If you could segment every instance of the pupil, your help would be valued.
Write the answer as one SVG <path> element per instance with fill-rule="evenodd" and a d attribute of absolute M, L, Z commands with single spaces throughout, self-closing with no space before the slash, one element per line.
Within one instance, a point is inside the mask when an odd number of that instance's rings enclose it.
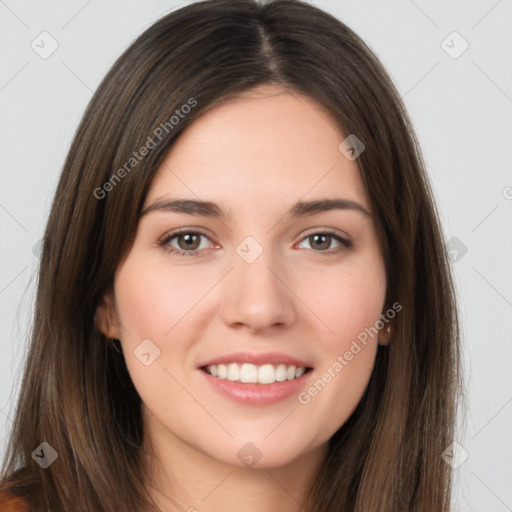
<path fill-rule="evenodd" d="M 329 244 L 326 240 L 330 239 L 329 238 L 329 236 L 320 234 L 321 235 L 313 235 L 313 239 L 315 240 L 315 244 L 319 239 L 324 239 L 324 243 L 320 242 L 320 248 L 328 248 Z"/>
<path fill-rule="evenodd" d="M 194 245 L 194 241 L 193 238 L 198 236 L 194 234 L 186 234 L 182 236 L 185 239 L 186 243 L 186 248 L 190 249 L 191 248 L 197 248 L 191 246 Z M 197 244 L 197 239 L 196 242 Z"/>

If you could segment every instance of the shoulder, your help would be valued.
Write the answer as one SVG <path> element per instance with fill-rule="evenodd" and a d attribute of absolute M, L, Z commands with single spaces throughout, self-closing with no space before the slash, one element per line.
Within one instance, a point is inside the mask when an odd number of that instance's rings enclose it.
<path fill-rule="evenodd" d="M 3 512 L 29 512 L 28 504 L 23 498 L 15 496 L 15 495 L 7 491 L 0 491 L 0 510 Z"/>

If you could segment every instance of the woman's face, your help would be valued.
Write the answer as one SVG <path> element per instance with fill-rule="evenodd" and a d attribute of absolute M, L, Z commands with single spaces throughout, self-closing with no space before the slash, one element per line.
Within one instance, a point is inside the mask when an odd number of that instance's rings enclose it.
<path fill-rule="evenodd" d="M 373 328 L 383 311 L 386 286 L 385 271 L 369 202 L 355 161 L 350 161 L 338 147 L 345 137 L 322 108 L 311 99 L 274 86 L 268 86 L 211 109 L 185 130 L 158 170 L 147 196 L 132 248 L 116 270 L 113 295 L 100 310 L 100 319 L 108 318 L 108 304 L 112 298 L 120 327 L 110 325 L 107 335 L 120 339 L 129 372 L 142 401 L 147 435 L 162 446 L 179 444 L 227 464 L 266 467 L 283 465 L 322 447 L 349 417 L 362 397 L 372 371 L 378 343 L 387 343 L 384 329 L 372 337 L 365 329 Z M 350 207 L 308 208 L 309 201 L 343 200 Z M 190 203 L 181 209 L 171 201 L 215 202 L 216 207 Z"/>

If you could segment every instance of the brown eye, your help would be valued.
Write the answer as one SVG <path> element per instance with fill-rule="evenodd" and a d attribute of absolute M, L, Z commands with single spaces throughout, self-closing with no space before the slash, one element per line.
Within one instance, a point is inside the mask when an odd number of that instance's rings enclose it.
<path fill-rule="evenodd" d="M 201 235 L 194 233 L 187 233 L 183 234 L 180 234 L 175 237 L 178 243 L 179 248 L 185 250 L 194 250 L 198 248 L 200 244 L 200 239 Z"/>
<path fill-rule="evenodd" d="M 330 254 L 339 252 L 351 246 L 352 242 L 339 236 L 339 235 L 329 232 L 321 232 L 317 233 L 314 233 L 305 237 L 302 241 L 308 241 L 311 249 L 315 252 Z M 338 247 L 330 248 L 333 241 L 338 242 Z"/>
<path fill-rule="evenodd" d="M 159 245 L 165 248 L 169 253 L 173 253 L 182 256 L 197 256 L 201 255 L 201 250 L 209 248 L 214 244 L 212 243 L 204 243 L 203 247 L 201 247 L 202 238 L 203 239 L 211 241 L 206 235 L 200 232 L 182 230 L 169 235 L 159 242 Z"/>
<path fill-rule="evenodd" d="M 319 249 L 328 249 L 330 245 L 332 239 L 333 238 L 328 235 L 322 234 L 315 234 L 317 235 L 312 235 L 308 238 L 312 241 L 310 243 L 312 247 Z"/>

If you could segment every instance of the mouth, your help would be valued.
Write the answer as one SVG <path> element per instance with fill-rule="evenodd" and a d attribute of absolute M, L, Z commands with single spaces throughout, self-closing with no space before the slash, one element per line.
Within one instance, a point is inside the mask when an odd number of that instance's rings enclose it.
<path fill-rule="evenodd" d="M 204 377 L 206 384 L 213 390 L 229 400 L 245 406 L 269 406 L 290 399 L 298 394 L 303 387 L 307 386 L 314 375 L 314 367 L 306 360 L 299 359 L 293 355 L 277 352 L 256 353 L 252 352 L 233 352 L 218 357 L 200 362 L 197 368 Z"/>
<path fill-rule="evenodd" d="M 297 380 L 314 369 L 312 367 L 280 364 L 272 364 L 268 363 L 260 365 L 249 363 L 240 364 L 235 362 L 223 364 L 214 364 L 202 366 L 199 369 L 214 378 L 237 383 L 250 384 L 258 384 L 266 386 L 281 382 Z"/>

